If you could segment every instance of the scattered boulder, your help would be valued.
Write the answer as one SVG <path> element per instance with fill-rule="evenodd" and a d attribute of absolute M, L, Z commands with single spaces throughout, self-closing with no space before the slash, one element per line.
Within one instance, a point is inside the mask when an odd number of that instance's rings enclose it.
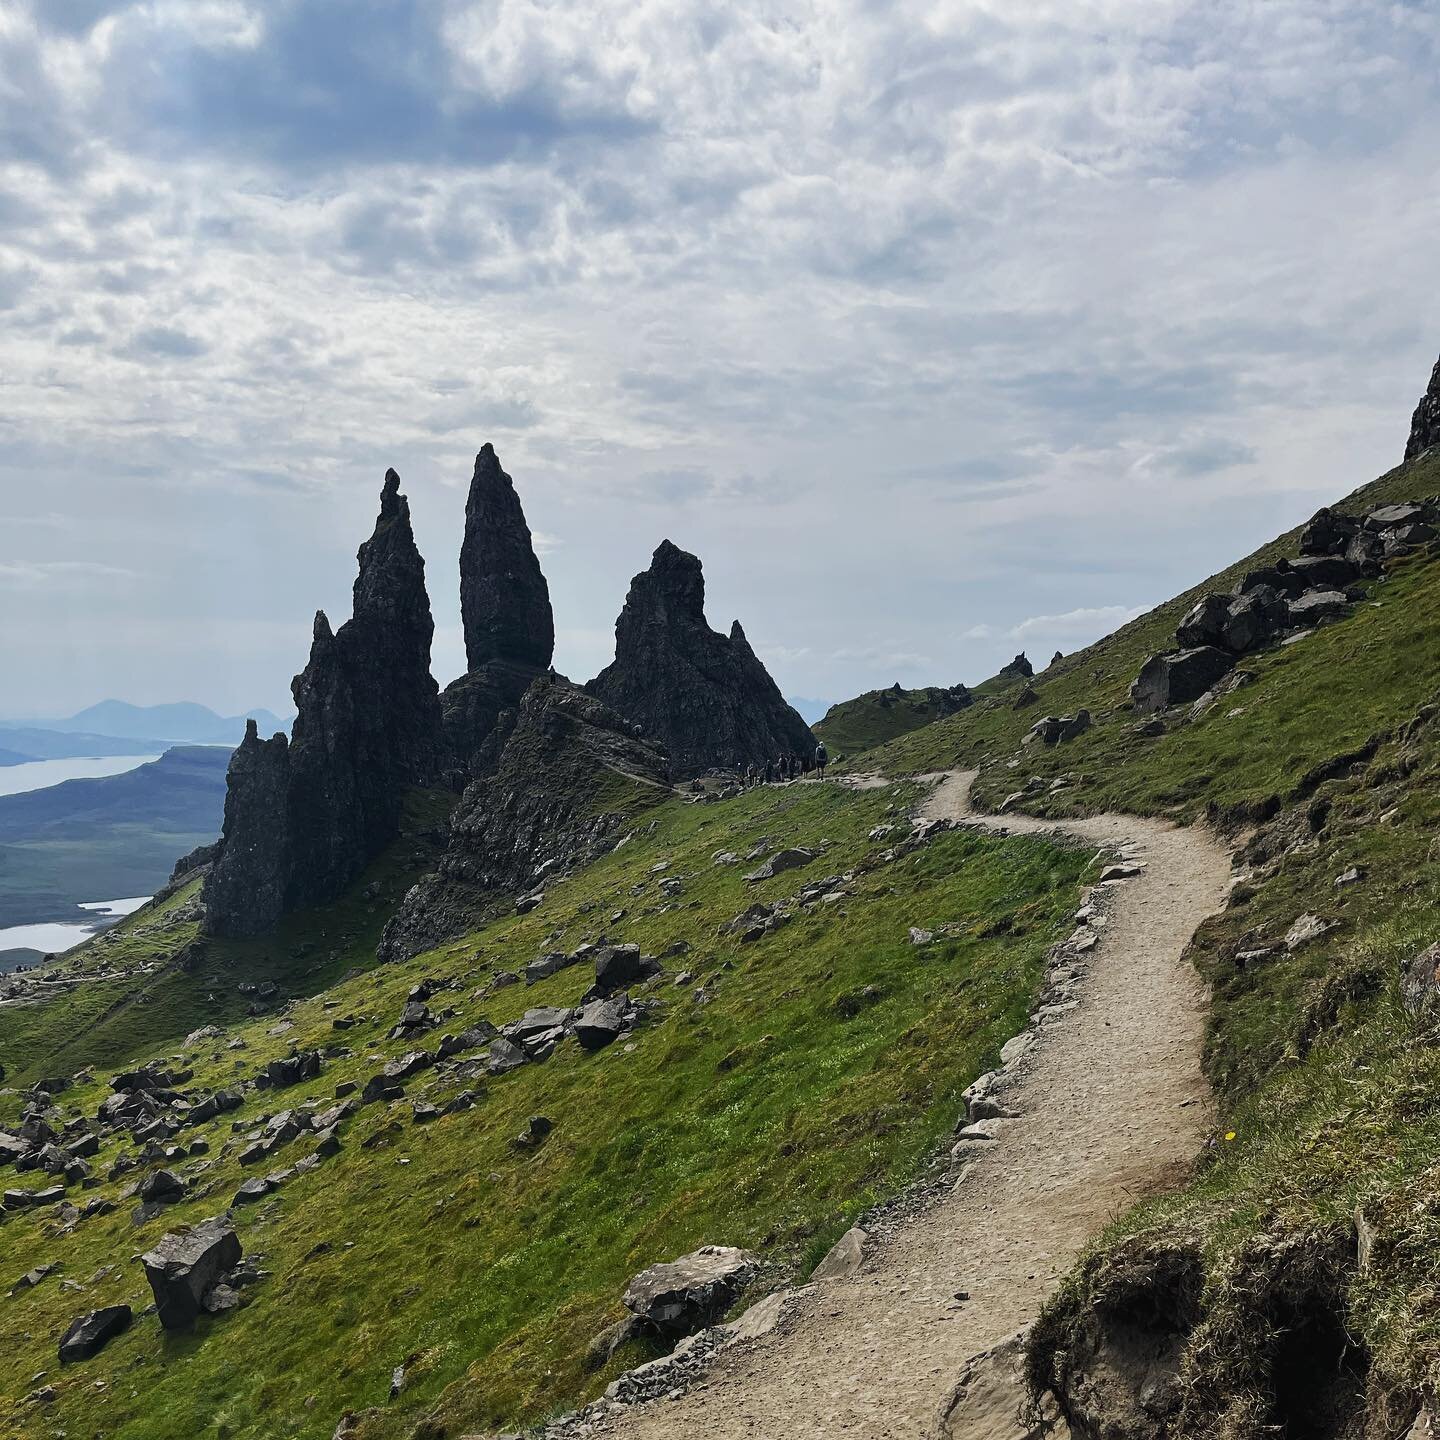
<path fill-rule="evenodd" d="M 658 961 L 641 954 L 639 946 L 634 943 L 602 947 L 595 955 L 595 983 L 587 993 L 586 1000 L 605 998 L 618 991 L 640 983 L 659 973 L 661 968 Z"/>
<path fill-rule="evenodd" d="M 1146 662 L 1131 689 L 1131 699 L 1138 711 L 1158 711 L 1173 705 L 1196 700 L 1235 665 L 1235 657 L 1227 651 L 1214 647 L 1200 647 L 1154 656 Z"/>
<path fill-rule="evenodd" d="M 574 1033 L 579 1044 L 588 1051 L 597 1051 L 609 1045 L 631 1026 L 631 1008 L 625 996 L 621 995 L 614 998 L 594 1001 L 582 1008 L 575 1022 Z"/>
<path fill-rule="evenodd" d="M 1049 748 L 1076 738 L 1091 728 L 1092 718 L 1089 709 L 1082 709 L 1072 716 L 1047 716 L 1036 722 L 1029 733 L 1040 740 Z"/>
<path fill-rule="evenodd" d="M 756 1256 L 735 1247 L 707 1246 L 671 1262 L 654 1265 L 636 1275 L 627 1286 L 623 1299 L 624 1306 L 657 1338 L 672 1343 L 719 1321 L 757 1270 Z"/>
<path fill-rule="evenodd" d="M 319 1051 L 309 1051 L 269 1062 L 264 1073 L 273 1088 L 284 1088 L 319 1076 L 322 1061 Z"/>
<path fill-rule="evenodd" d="M 528 1150 L 536 1149 L 553 1130 L 553 1122 L 545 1115 L 532 1115 L 528 1120 L 525 1128 L 512 1142 L 517 1149 Z"/>
<path fill-rule="evenodd" d="M 140 1259 L 154 1296 L 161 1325 L 170 1330 L 187 1330 L 202 1311 L 206 1292 L 241 1261 L 242 1248 L 233 1227 L 225 1220 L 217 1217 L 205 1220 L 194 1226 L 167 1234 Z"/>
<path fill-rule="evenodd" d="M 1440 994 L 1440 944 L 1436 944 L 1419 953 L 1405 966 L 1401 980 L 1401 987 L 1403 1002 L 1407 1010 L 1414 1013 L 1434 1003 L 1436 996 Z"/>
<path fill-rule="evenodd" d="M 1351 603 L 1344 593 L 1332 590 L 1320 590 L 1306 593 L 1288 603 L 1288 612 L 1291 625 L 1300 628 L 1310 628 L 1324 621 L 1343 618 L 1350 613 Z"/>
<path fill-rule="evenodd" d="M 787 847 L 776 852 L 753 871 L 744 876 L 745 880 L 752 883 L 772 878 L 777 875 L 790 870 L 806 866 L 818 858 L 819 851 L 803 847 Z"/>
<path fill-rule="evenodd" d="M 129 1328 L 134 1318 L 130 1305 L 122 1304 L 93 1310 L 76 1318 L 67 1329 L 59 1344 L 59 1360 L 63 1365 L 90 1358 L 105 1346 L 109 1341 Z"/>

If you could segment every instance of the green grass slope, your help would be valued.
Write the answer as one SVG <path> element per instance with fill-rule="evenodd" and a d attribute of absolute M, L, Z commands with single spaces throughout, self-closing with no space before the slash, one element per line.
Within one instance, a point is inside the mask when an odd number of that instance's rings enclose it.
<path fill-rule="evenodd" d="M 1066 1358 L 1105 1307 L 1135 1305 L 1153 1319 L 1178 1264 L 1196 1264 L 1200 1288 L 1168 1318 L 1184 1337 L 1177 1435 L 1247 1440 L 1274 1433 L 1332 1434 L 1306 1406 L 1323 1402 L 1367 1416 L 1375 1434 L 1440 1380 L 1440 1211 L 1439 1051 L 1434 1008 L 1411 1014 L 1400 1001 L 1404 967 L 1440 936 L 1440 882 L 1434 841 L 1440 809 L 1440 559 L 1420 553 L 1397 563 L 1347 619 L 1240 664 L 1256 678 L 1198 718 L 1169 716 L 1166 734 L 1143 738 L 1126 703 L 1128 686 L 1148 654 L 1170 647 L 1178 618 L 1204 590 L 1228 588 L 1244 571 L 1297 549 L 1294 532 L 1038 677 L 1039 703 L 1016 710 L 1011 686 L 973 708 L 856 758 L 855 767 L 920 772 L 954 764 L 977 767 L 979 800 L 1059 816 L 1115 809 L 1220 824 L 1240 846 L 1240 879 L 1225 911 L 1200 929 L 1192 954 L 1213 988 L 1205 1064 L 1221 1100 L 1222 1124 L 1190 1187 L 1125 1217 L 1098 1243 L 1045 1315 L 1031 1361 L 1040 1384 L 1062 1381 Z M 1440 455 L 1385 474 L 1337 507 L 1348 511 L 1440 491 Z M 1094 729 L 1052 750 L 1023 740 L 1037 716 L 1092 710 Z M 1289 949 L 1286 934 L 1307 913 L 1331 927 L 1319 938 Z M 1363 1271 L 1357 1253 L 1357 1223 L 1372 1237 Z"/>
<path fill-rule="evenodd" d="M 890 688 L 874 690 L 832 706 L 823 718 L 812 727 L 817 737 L 825 743 L 833 759 L 858 754 L 954 713 L 959 707 L 954 692 L 943 687 L 926 687 L 905 691 L 897 685 Z"/>
<path fill-rule="evenodd" d="M 166 1216 L 136 1227 L 130 1209 L 84 1220 L 65 1235 L 51 1214 L 27 1211 L 0 1227 L 9 1285 L 29 1265 L 57 1260 L 60 1274 L 0 1305 L 0 1431 L 38 1426 L 115 1440 L 331 1435 L 343 1412 L 360 1411 L 359 1435 L 463 1434 L 544 1416 L 597 1392 L 624 1366 L 647 1357 L 634 1343 L 598 1375 L 585 1370 L 589 1339 L 620 1315 L 619 1297 L 631 1273 L 707 1242 L 755 1247 L 769 1262 L 771 1279 L 806 1272 L 858 1213 L 898 1189 L 919 1170 L 961 1110 L 961 1092 L 1023 1023 L 1050 945 L 1065 929 L 1091 856 L 1034 839 L 947 832 L 887 863 L 882 851 L 908 828 L 912 786 L 853 792 L 833 785 L 760 789 L 724 803 L 670 801 L 644 816 L 626 844 L 548 893 L 535 911 L 506 918 L 413 961 L 360 973 L 188 1050 L 198 1088 L 252 1073 L 292 1047 L 338 1046 L 319 1080 L 278 1094 L 251 1093 L 241 1111 L 201 1129 L 210 1154 L 183 1164 L 193 1195 Z M 280 1107 L 325 1100 L 341 1080 L 362 1081 L 415 1042 L 387 1040 L 409 988 L 423 976 L 455 982 L 430 1002 L 461 1012 L 449 1030 L 485 1017 L 499 1025 L 533 1005 L 574 1002 L 592 973 L 576 965 L 528 989 L 519 984 L 483 994 L 489 976 L 606 932 L 660 954 L 690 946 L 642 993 L 657 1006 L 629 1043 L 591 1055 L 569 1040 L 545 1063 L 481 1080 L 426 1070 L 392 1108 L 374 1104 L 346 1124 L 343 1151 L 236 1218 L 246 1251 L 262 1253 L 270 1277 L 242 1309 L 188 1337 L 165 1337 L 153 1317 L 143 1317 L 94 1360 L 61 1372 L 55 1364 L 56 1337 L 85 1308 L 149 1298 L 132 1256 L 176 1223 L 220 1212 L 248 1172 L 236 1158 L 241 1131 Z M 34 1018 L 19 1078 L 75 1067 L 91 1054 L 108 1068 L 64 1098 L 92 1114 L 120 1061 L 181 1047 L 134 1036 L 129 1054 L 113 1029 L 72 1038 Z M 796 894 L 807 882 L 837 874 L 845 894 L 749 945 L 721 930 L 753 900 Z M 711 857 L 767 843 L 825 845 L 813 864 L 761 884 Z M 475 1107 L 420 1126 L 412 1123 L 411 1101 L 478 1092 Z M 530 1115 L 545 1114 L 556 1129 L 536 1153 L 511 1145 Z M 336 965 L 365 963 L 365 936 L 337 940 Z M 59 1392 L 43 1411 L 24 1398 L 40 1370 Z M 908 929 L 945 927 L 940 939 L 917 948 Z M 273 1163 L 293 1163 L 312 1143 L 301 1137 Z M 406 1365 L 407 1385 L 388 1401 L 392 1368 Z M 332 1029 L 338 1015 L 360 1017 L 353 1029 Z"/>

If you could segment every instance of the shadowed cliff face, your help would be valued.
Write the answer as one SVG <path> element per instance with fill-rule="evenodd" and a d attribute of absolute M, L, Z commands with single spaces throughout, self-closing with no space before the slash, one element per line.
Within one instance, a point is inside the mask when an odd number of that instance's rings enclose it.
<path fill-rule="evenodd" d="M 207 930 L 218 935 L 253 935 L 267 932 L 284 913 L 336 897 L 397 834 L 404 794 L 410 786 L 433 784 L 445 764 L 439 697 L 429 667 L 433 623 L 419 554 L 396 473 L 386 475 L 375 532 L 359 551 L 353 618 L 334 633 L 322 611 L 316 617 L 310 660 L 291 688 L 298 711 L 288 746 L 283 736 L 261 743 L 252 725 L 230 768 L 222 850 L 206 886 Z"/>
<path fill-rule="evenodd" d="M 384 932 L 378 952 L 382 960 L 404 958 L 475 928 L 490 907 L 536 881 L 541 870 L 552 876 L 607 851 L 634 807 L 668 794 L 666 757 L 653 742 L 636 736 L 631 725 L 602 702 L 559 675 L 542 674 L 532 682 L 515 714 L 491 774 L 471 784 L 452 817 L 450 843 L 438 869 L 415 885 Z"/>
<path fill-rule="evenodd" d="M 456 767 L 470 777 L 493 768 L 505 737 L 502 718 L 515 709 L 533 680 L 549 667 L 553 654 L 554 624 L 547 582 L 540 568 L 522 506 L 510 476 L 503 470 L 492 446 L 488 442 L 477 456 L 466 507 L 466 524 L 460 559 L 462 612 L 469 672 L 448 686 L 443 697 L 445 737 Z"/>
<path fill-rule="evenodd" d="M 704 583 L 700 560 L 666 540 L 655 550 L 650 568 L 635 577 L 616 626 L 616 659 L 586 687 L 666 747 L 677 775 L 695 774 L 712 767 L 742 767 L 787 755 L 809 756 L 815 740 L 802 718 L 786 703 L 736 621 L 728 638 L 710 629 L 704 616 Z"/>
<path fill-rule="evenodd" d="M 466 527 L 461 553 L 461 602 L 468 667 L 473 671 L 494 660 L 508 661 L 544 669 L 552 662 L 554 643 L 554 625 L 548 587 L 533 548 L 532 537 L 510 476 L 503 470 L 492 446 L 487 443 L 477 456 L 466 508 Z"/>
<path fill-rule="evenodd" d="M 1406 462 L 1413 459 L 1440 442 L 1440 360 L 1432 371 L 1428 388 L 1413 413 L 1410 432 L 1404 456 Z"/>

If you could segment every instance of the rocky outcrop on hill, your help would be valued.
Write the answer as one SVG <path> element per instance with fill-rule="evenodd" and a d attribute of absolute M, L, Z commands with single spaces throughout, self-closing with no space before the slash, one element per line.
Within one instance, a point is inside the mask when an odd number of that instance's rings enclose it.
<path fill-rule="evenodd" d="M 639 796 L 666 794 L 666 757 L 610 707 L 562 677 L 546 674 L 536 679 L 526 693 L 494 771 L 470 785 L 452 817 L 450 846 L 436 871 L 414 886 L 384 932 L 378 952 L 383 960 L 404 958 L 474 928 L 498 899 L 538 882 L 547 874 L 595 857 L 610 845 Z"/>
<path fill-rule="evenodd" d="M 1406 461 L 1415 459 L 1440 441 L 1440 360 L 1432 371 L 1428 388 L 1413 412 L 1411 426 L 1404 457 Z"/>
<path fill-rule="evenodd" d="M 252 722 L 231 763 L 221 850 L 205 885 L 206 927 L 211 934 L 238 936 L 266 933 L 286 911 L 333 899 L 397 835 L 405 789 L 434 782 L 444 767 L 439 698 L 428 667 L 433 625 L 424 579 L 424 563 L 415 545 L 407 503 L 394 470 L 387 472 L 375 532 L 359 551 L 352 619 L 333 633 L 324 612 L 317 614 L 309 663 L 291 686 L 298 713 L 291 734 L 261 742 Z"/>
<path fill-rule="evenodd" d="M 547 583 L 539 565 L 524 512 L 510 476 L 503 470 L 492 445 L 487 443 L 477 456 L 467 502 L 465 533 L 461 551 L 461 599 L 468 672 L 446 688 L 443 698 L 445 736 L 453 758 L 467 777 L 483 773 L 496 764 L 509 724 L 496 736 L 502 717 L 515 710 L 532 681 L 551 665 L 554 643 L 554 621 Z"/>
<path fill-rule="evenodd" d="M 711 630 L 704 616 L 704 582 L 700 560 L 666 540 L 655 550 L 649 569 L 634 577 L 616 628 L 616 659 L 585 687 L 665 747 L 677 776 L 694 775 L 714 767 L 741 768 L 791 755 L 806 757 L 814 750 L 814 737 L 799 714 L 787 704 L 736 620 L 728 637 Z"/>
<path fill-rule="evenodd" d="M 1380 576 L 1385 562 L 1411 553 L 1440 537 L 1440 501 L 1430 500 L 1412 503 L 1380 505 L 1357 517 L 1322 508 L 1306 526 L 1299 541 L 1300 555 L 1245 574 L 1229 594 L 1206 593 L 1185 615 L 1175 631 L 1179 649 L 1151 656 L 1131 688 L 1131 700 L 1137 710 L 1154 711 L 1200 699 L 1233 668 L 1239 658 L 1306 631 L 1320 623 L 1343 618 L 1364 592 L 1360 582 Z"/>

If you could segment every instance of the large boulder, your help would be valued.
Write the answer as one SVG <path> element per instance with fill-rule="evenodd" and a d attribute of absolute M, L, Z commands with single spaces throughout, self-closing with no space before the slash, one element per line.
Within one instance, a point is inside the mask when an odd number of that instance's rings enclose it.
<path fill-rule="evenodd" d="M 1304 556 L 1291 563 L 1292 572 L 1300 577 L 1303 591 L 1318 589 L 1340 589 L 1361 579 L 1359 567 L 1341 555 Z"/>
<path fill-rule="evenodd" d="M 634 1276 L 622 1297 L 625 1307 L 660 1340 L 675 1342 L 718 1321 L 734 1302 L 741 1288 L 753 1277 L 757 1267 L 756 1256 L 735 1247 L 707 1246 L 671 1262 L 654 1265 Z"/>
<path fill-rule="evenodd" d="M 1350 613 L 1351 603 L 1345 594 L 1337 591 L 1315 590 L 1288 602 L 1289 624 L 1299 628 L 1308 628 L 1324 621 L 1342 618 Z"/>
<path fill-rule="evenodd" d="M 59 1360 L 63 1365 L 90 1358 L 113 1338 L 128 1329 L 133 1320 L 133 1312 L 129 1305 L 121 1304 L 96 1309 L 77 1317 L 67 1329 L 59 1344 Z"/>
<path fill-rule="evenodd" d="M 595 982 L 585 999 L 605 998 L 616 992 L 648 979 L 660 971 L 659 962 L 642 954 L 637 944 L 622 944 L 602 947 L 595 954 Z"/>
<path fill-rule="evenodd" d="M 786 756 L 811 757 L 816 739 L 805 722 L 784 699 L 736 620 L 728 637 L 710 629 L 704 614 L 704 581 L 700 560 L 666 540 L 655 550 L 649 569 L 635 576 L 616 626 L 616 660 L 585 687 L 666 748 L 677 776 L 692 776 L 715 767 L 742 769 Z"/>
<path fill-rule="evenodd" d="M 589 1051 L 597 1051 L 609 1045 L 631 1026 L 631 1008 L 623 994 L 613 998 L 593 1001 L 582 1007 L 574 1023 L 575 1037 L 581 1047 Z"/>
<path fill-rule="evenodd" d="M 1136 709 L 1143 712 L 1163 710 L 1169 706 L 1196 700 L 1235 665 L 1235 655 L 1216 647 L 1199 647 L 1172 653 L 1156 655 L 1146 662 L 1130 691 L 1131 699 Z"/>
<path fill-rule="evenodd" d="M 772 878 L 789 870 L 805 867 L 818 857 L 819 851 L 804 847 L 787 847 L 775 852 L 753 871 L 744 875 L 745 881 L 756 882 Z"/>
<path fill-rule="evenodd" d="M 1222 647 L 1238 654 L 1248 653 L 1272 642 L 1283 632 L 1289 623 L 1289 614 L 1285 599 L 1269 586 L 1259 585 L 1231 602 L 1221 633 L 1220 642 Z"/>
<path fill-rule="evenodd" d="M 267 934 L 285 912 L 331 901 L 397 836 L 405 794 L 412 786 L 432 784 L 444 770 L 440 701 L 429 667 L 433 625 L 424 577 L 424 563 L 415 544 L 407 501 L 393 469 L 386 474 L 375 531 L 359 550 L 352 618 L 333 633 L 323 611 L 316 616 L 309 662 L 291 686 L 297 712 L 290 737 L 261 741 L 252 723 L 232 759 L 220 852 L 205 882 L 205 928 L 221 937 Z"/>
<path fill-rule="evenodd" d="M 232 1226 L 221 1217 L 207 1219 L 192 1227 L 167 1234 L 140 1258 L 153 1293 L 160 1321 L 167 1330 L 188 1329 L 202 1311 L 205 1292 L 240 1262 L 242 1247 Z"/>
<path fill-rule="evenodd" d="M 1231 597 L 1212 593 L 1204 596 L 1183 617 L 1176 631 L 1176 638 L 1181 645 L 1188 648 L 1222 645 L 1226 624 L 1230 615 Z"/>
<path fill-rule="evenodd" d="M 1301 556 L 1341 556 L 1360 526 L 1354 517 L 1337 514 L 1325 506 L 1315 514 L 1302 532 L 1300 546 Z"/>

